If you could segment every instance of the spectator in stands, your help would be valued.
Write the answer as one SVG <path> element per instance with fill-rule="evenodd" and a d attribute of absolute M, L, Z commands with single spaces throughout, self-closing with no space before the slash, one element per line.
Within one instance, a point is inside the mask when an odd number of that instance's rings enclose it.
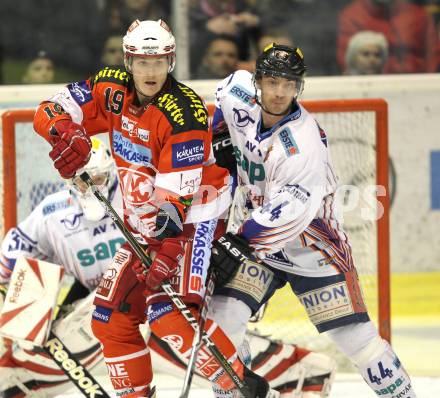
<path fill-rule="evenodd" d="M 300 46 L 307 60 L 307 76 L 336 75 L 341 74 L 336 59 L 336 51 L 338 16 L 339 11 L 351 0 L 259 0 L 256 4 L 258 14 L 261 18 L 261 31 L 271 30 L 275 27 L 285 27 L 288 35 L 294 42 Z"/>
<path fill-rule="evenodd" d="M 107 11 L 109 15 L 109 28 L 114 31 L 118 31 L 122 34 L 125 34 L 125 32 L 133 20 L 137 19 L 142 20 L 154 20 L 163 19 L 167 21 L 169 20 L 170 12 L 170 0 L 163 0 L 159 1 L 149 0 L 112 0 L 109 5 L 109 9 Z"/>
<path fill-rule="evenodd" d="M 249 57 L 251 47 L 255 44 L 254 39 L 257 35 L 260 23 L 260 19 L 252 7 L 248 6 L 245 0 L 199 0 L 190 7 L 189 18 L 190 33 L 191 51 L 191 70 L 195 70 L 202 60 L 207 43 L 211 35 L 228 35 L 232 36 L 236 39 L 239 50 L 239 59 L 245 62 Z"/>
<path fill-rule="evenodd" d="M 288 28 L 284 27 L 270 27 L 265 29 L 264 29 L 257 41 L 256 54 L 262 53 L 265 47 L 272 43 L 294 47 L 294 42 L 290 36 Z M 249 61 L 243 61 L 238 63 L 237 69 L 242 69 L 247 70 L 252 73 L 254 72 L 255 68 L 256 55 L 250 57 Z"/>
<path fill-rule="evenodd" d="M 294 47 L 294 42 L 288 31 L 286 27 L 278 27 L 276 28 L 268 28 L 263 30 L 261 35 L 258 40 L 257 45 L 257 53 L 259 54 L 263 51 L 266 46 L 272 43 Z"/>
<path fill-rule="evenodd" d="M 30 60 L 22 77 L 22 82 L 26 84 L 44 84 L 53 83 L 55 78 L 55 69 L 53 61 L 44 50 L 39 50 L 36 57 Z"/>
<path fill-rule="evenodd" d="M 197 79 L 223 79 L 237 69 L 239 48 L 233 36 L 219 35 L 211 38 L 197 73 L 193 77 Z"/>
<path fill-rule="evenodd" d="M 346 69 L 344 73 L 350 75 L 382 74 L 386 63 L 388 59 L 388 43 L 385 36 L 381 33 L 370 31 L 362 31 L 353 35 L 349 41 L 345 57 Z"/>
<path fill-rule="evenodd" d="M 341 11 L 339 18 L 339 31 L 337 57 L 341 68 L 345 71 L 345 56 L 349 40 L 357 31 L 370 30 L 383 33 L 389 44 L 389 57 L 384 69 L 384 73 L 413 73 L 436 72 L 438 63 L 438 53 L 437 55 L 438 38 L 432 18 L 421 5 L 409 3 L 404 0 L 355 0 Z"/>
<path fill-rule="evenodd" d="M 124 66 L 124 59 L 122 47 L 122 40 L 123 36 L 116 33 L 109 35 L 105 42 L 103 48 L 100 61 L 102 66 Z"/>

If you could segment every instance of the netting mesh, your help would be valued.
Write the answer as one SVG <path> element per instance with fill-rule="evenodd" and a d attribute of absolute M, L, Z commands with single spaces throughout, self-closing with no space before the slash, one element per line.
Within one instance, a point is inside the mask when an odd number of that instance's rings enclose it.
<path fill-rule="evenodd" d="M 322 128 L 326 131 L 336 172 L 339 176 L 342 188 L 339 192 L 343 207 L 344 227 L 352 244 L 353 254 L 361 280 L 364 294 L 372 320 L 377 320 L 378 299 L 377 288 L 377 225 L 375 218 L 378 203 L 375 196 L 376 172 L 376 129 L 374 112 L 326 112 L 314 115 Z M 49 145 L 32 131 L 32 123 L 20 123 L 16 125 L 17 181 L 17 211 L 18 221 L 22 220 L 45 196 L 59 189 L 63 183 L 53 167 L 48 156 Z M 340 368 L 346 370 L 352 367 L 339 354 L 326 337 L 317 333 L 299 302 L 289 288 L 285 287 L 273 296 L 263 321 L 252 326 L 265 334 L 304 346 L 326 352 L 336 357 Z M 0 195 L 2 233 L 4 228 L 3 195 Z M 0 163 L 0 172 L 3 176 L 3 164 Z"/>

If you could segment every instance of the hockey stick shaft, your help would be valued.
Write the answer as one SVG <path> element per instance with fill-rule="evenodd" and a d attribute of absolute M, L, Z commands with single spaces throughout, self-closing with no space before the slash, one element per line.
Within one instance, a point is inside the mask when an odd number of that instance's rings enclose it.
<path fill-rule="evenodd" d="M 125 225 L 109 201 L 100 191 L 87 172 L 81 172 L 80 177 L 87 185 L 91 189 L 93 194 L 104 207 L 107 213 L 112 219 L 142 262 L 149 267 L 152 262 L 139 243 Z M 206 333 L 202 330 L 202 339 L 208 349 L 231 379 L 242 395 L 246 398 L 252 398 L 250 394 L 249 389 L 244 381 L 242 381 L 229 362 L 223 355 L 215 344 Z M 162 283 L 161 287 L 184 317 L 193 329 L 197 332 L 198 322 L 187 306 L 181 299 L 173 288 L 169 283 Z"/>
<path fill-rule="evenodd" d="M 202 307 L 200 313 L 198 328 L 194 336 L 193 345 L 192 344 L 191 354 L 188 362 L 181 394 L 179 398 L 186 398 L 188 397 L 194 373 L 197 355 L 202 345 L 202 332 L 204 328 L 210 303 L 215 286 L 215 277 L 214 272 L 210 271 L 207 279 L 206 290 Z"/>
<path fill-rule="evenodd" d="M 75 357 L 66 347 L 58 337 L 50 330 L 49 337 L 43 347 L 45 351 L 49 355 L 65 374 L 81 392 L 85 397 L 92 398 L 111 398 L 85 367 L 81 365 L 79 361 Z"/>

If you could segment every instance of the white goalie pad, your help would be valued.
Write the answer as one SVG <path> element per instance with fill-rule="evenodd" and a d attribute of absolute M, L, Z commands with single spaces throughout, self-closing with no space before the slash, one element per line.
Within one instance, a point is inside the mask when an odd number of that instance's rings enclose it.
<path fill-rule="evenodd" d="M 48 336 L 53 318 L 53 314 L 57 299 L 62 278 L 64 274 L 64 268 L 58 265 L 39 260 L 19 257 L 16 262 L 10 281 L 9 286 L 0 315 L 0 335 L 32 346 L 43 346 Z"/>

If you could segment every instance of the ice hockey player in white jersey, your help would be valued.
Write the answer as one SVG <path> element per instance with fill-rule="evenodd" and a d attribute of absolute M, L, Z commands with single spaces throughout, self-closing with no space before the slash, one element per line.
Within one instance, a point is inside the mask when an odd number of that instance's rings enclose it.
<path fill-rule="evenodd" d="M 51 328 L 75 356 L 89 370 L 105 373 L 100 346 L 90 330 L 90 319 L 94 294 L 88 292 L 96 287 L 117 249 L 125 240 L 110 218 L 106 216 L 101 205 L 89 192 L 85 193 L 81 181 L 68 180 L 67 188 L 57 193 L 49 195 L 36 207 L 28 217 L 7 233 L 1 245 L 0 262 L 0 285 L 8 282 L 16 260 L 20 256 L 44 260 L 64 266 L 66 274 L 73 276 L 76 281 L 64 300 L 65 308 L 70 308 L 69 312 L 57 319 Z M 304 391 L 307 397 L 307 391 L 328 391 L 330 387 L 328 381 L 335 370 L 333 360 L 321 354 L 314 353 L 291 344 L 283 344 L 258 335 L 249 335 L 253 360 L 253 366 L 261 376 L 266 376 L 271 385 L 282 392 L 282 397 L 301 397 L 295 391 Z M 0 396 L 6 398 L 20 397 L 24 395 L 52 396 L 65 391 L 73 385 L 52 359 L 43 353 L 27 350 L 15 344 L 7 346 L 7 351 L 0 355 Z M 85 168 L 116 209 L 121 209 L 121 199 L 116 177 L 114 164 L 107 147 L 97 137 L 92 137 L 92 156 Z M 186 367 L 177 354 L 159 339 L 152 335 L 149 342 L 155 368 L 160 370 L 183 375 Z M 197 381 L 203 383 L 201 376 Z M 73 306 L 68 306 L 73 301 Z"/>
<path fill-rule="evenodd" d="M 68 188 L 48 196 L 33 210 L 31 214 L 16 227 L 8 231 L 1 245 L 0 266 L 0 283 L 8 280 L 16 259 L 19 255 L 44 260 L 49 259 L 54 263 L 63 265 L 67 274 L 72 275 L 85 287 L 90 290 L 94 289 L 98 284 L 109 263 L 117 250 L 124 241 L 119 231 L 96 198 L 89 192 L 81 191 L 83 184 L 78 177 L 79 181 L 67 180 Z M 94 137 L 91 159 L 85 168 L 93 177 L 96 184 L 100 186 L 116 208 L 121 208 L 121 198 L 113 160 L 107 146 L 100 140 Z"/>
<path fill-rule="evenodd" d="M 236 163 L 237 187 L 234 200 L 236 233 L 228 233 L 215 242 L 211 262 L 223 275 L 221 287 L 217 289 L 211 307 L 214 318 L 238 347 L 242 343 L 248 318 L 281 287 L 288 283 L 304 307 L 311 321 L 319 332 L 324 332 L 355 365 L 366 382 L 377 395 L 395 397 L 415 397 L 409 376 L 390 345 L 380 337 L 375 326 L 370 320 L 363 299 L 347 236 L 341 228 L 335 211 L 334 194 L 337 187 L 337 179 L 332 166 L 326 134 L 311 115 L 296 101 L 304 86 L 305 63 L 300 49 L 273 44 L 265 48 L 256 60 L 256 70 L 254 76 L 246 71 L 237 71 L 222 81 L 216 89 L 216 108 L 213 121 L 214 145 L 229 135 Z M 237 260 L 237 253 L 256 256 L 251 264 Z"/>

